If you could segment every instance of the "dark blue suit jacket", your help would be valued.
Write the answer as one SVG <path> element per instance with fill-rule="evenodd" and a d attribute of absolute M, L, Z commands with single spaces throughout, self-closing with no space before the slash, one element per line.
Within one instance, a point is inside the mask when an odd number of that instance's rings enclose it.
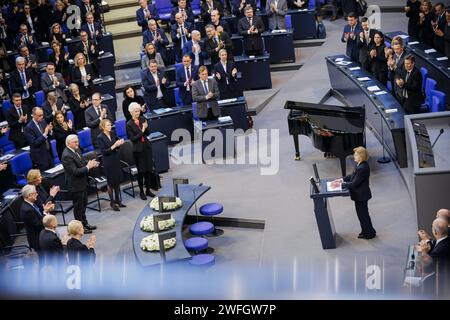
<path fill-rule="evenodd" d="M 358 43 L 360 33 L 364 31 L 363 30 L 360 23 L 358 22 L 354 29 L 355 39 L 356 40 L 352 40 L 349 35 L 349 37 L 347 42 L 346 51 L 346 55 L 350 57 L 353 61 L 358 62 L 359 62 L 359 51 L 357 43 Z M 341 39 L 342 42 L 345 42 L 344 36 L 346 32 L 350 34 L 351 28 L 349 25 L 345 25 L 343 33 Z"/>
<path fill-rule="evenodd" d="M 151 74 L 148 68 L 141 71 L 141 75 L 142 85 L 144 88 L 144 95 L 145 101 L 148 107 L 153 108 L 157 103 L 157 87 L 153 77 Z M 167 88 L 169 84 L 169 80 L 166 81 L 165 85 L 162 84 L 162 78 L 165 77 L 165 73 L 159 70 L 157 73 L 160 84 L 160 88 L 164 96 Z"/>
<path fill-rule="evenodd" d="M 177 38 L 177 36 L 178 24 L 176 23 L 171 26 L 171 35 L 172 41 L 174 44 L 174 49 L 176 53 L 181 50 L 184 48 L 181 48 L 181 38 Z M 189 22 L 185 22 L 184 25 L 188 32 L 190 34 L 192 30 L 192 26 Z M 186 36 L 188 42 L 190 40 L 190 39 L 191 38 Z"/>
<path fill-rule="evenodd" d="M 195 17 L 191 8 L 186 7 L 185 11 L 187 16 L 187 17 L 185 20 L 185 22 L 194 23 Z M 175 15 L 179 12 L 179 8 L 178 7 L 174 7 L 171 12 L 171 16 L 170 21 L 171 24 L 175 24 L 177 23 L 175 17 Z"/>
<path fill-rule="evenodd" d="M 184 54 L 188 54 L 190 55 L 192 60 L 192 64 L 194 64 L 195 60 L 195 56 L 193 52 L 192 51 L 193 45 L 193 41 L 192 40 L 188 40 L 190 41 L 186 42 L 183 48 L 183 56 Z M 206 53 L 205 46 L 203 41 L 200 41 L 199 43 L 201 50 L 201 51 L 199 54 L 199 64 L 198 66 L 204 65 L 204 60 L 208 58 L 208 54 Z"/>
<path fill-rule="evenodd" d="M 88 24 L 86 24 L 82 25 L 81 30 L 87 32 L 88 36 L 89 39 L 97 44 L 98 41 L 102 38 L 103 34 L 102 28 L 99 22 L 94 22 L 94 31 L 99 31 L 99 33 L 97 37 L 94 33 L 94 35 L 92 35 L 89 27 Z"/>
<path fill-rule="evenodd" d="M 344 177 L 343 178 L 342 188 L 347 188 L 350 192 L 351 199 L 354 201 L 368 201 L 372 197 L 370 188 L 369 186 L 370 168 L 367 162 L 363 161 L 355 169 L 353 173 Z"/>
<path fill-rule="evenodd" d="M 27 125 L 24 130 L 24 134 L 30 146 L 30 155 L 33 163 L 39 165 L 46 165 L 50 162 L 53 163 L 53 155 L 51 146 L 49 150 L 47 150 L 47 146 L 45 142 L 47 140 L 50 146 L 51 135 L 49 134 L 46 139 L 38 128 L 32 119 Z M 47 124 L 44 119 L 40 124 L 43 132 Z"/>
<path fill-rule="evenodd" d="M 157 51 L 161 54 L 162 58 L 165 59 L 166 57 L 166 47 L 169 43 L 169 41 L 167 37 L 163 31 L 161 29 L 157 28 L 157 33 L 161 36 L 162 42 L 156 41 L 155 43 Z M 152 32 L 149 30 L 147 30 L 143 32 L 143 46 L 145 47 L 146 44 L 152 42 L 154 38 Z"/>
<path fill-rule="evenodd" d="M 144 12 L 142 8 L 138 8 L 140 9 L 136 10 L 136 16 L 137 24 L 142 27 L 142 32 L 143 32 L 148 29 L 148 21 L 145 17 L 145 16 Z M 153 19 L 158 20 L 159 18 L 159 16 L 155 6 L 153 4 L 149 4 L 147 7 Z"/>
<path fill-rule="evenodd" d="M 191 96 L 192 88 L 192 82 L 197 80 L 199 79 L 198 74 L 198 67 L 191 64 L 191 78 L 192 80 L 191 85 L 191 89 L 188 93 L 184 84 L 185 83 L 187 79 L 186 78 L 185 69 L 184 65 L 179 66 L 176 70 L 176 82 L 177 86 L 179 89 L 179 95 L 185 105 L 192 103 L 192 94 Z"/>

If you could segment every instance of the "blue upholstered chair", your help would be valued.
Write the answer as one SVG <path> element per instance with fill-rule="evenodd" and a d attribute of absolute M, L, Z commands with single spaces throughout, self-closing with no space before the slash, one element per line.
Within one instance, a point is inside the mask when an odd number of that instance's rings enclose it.
<path fill-rule="evenodd" d="M 56 140 L 52 139 L 54 140 L 51 140 L 51 145 L 54 158 L 54 164 L 55 166 L 61 163 L 57 153 L 56 144 Z"/>
<path fill-rule="evenodd" d="M 445 93 L 442 92 L 437 90 L 432 90 L 431 89 L 430 94 L 432 98 L 432 103 L 430 107 L 430 112 L 438 112 L 445 111 L 446 106 L 445 105 L 446 97 Z"/>
<path fill-rule="evenodd" d="M 124 119 L 120 119 L 122 120 L 116 120 L 114 124 L 116 129 L 116 133 L 119 138 L 123 138 L 124 140 L 128 140 L 127 134 L 126 131 L 126 120 Z"/>
<path fill-rule="evenodd" d="M 0 139 L 0 149 L 4 152 L 2 153 L 7 153 L 15 150 L 15 147 L 12 141 L 10 140 L 9 139 L 9 134 L 10 130 L 8 130 Z"/>
<path fill-rule="evenodd" d="M 429 77 L 428 76 L 425 82 L 425 87 L 424 91 L 425 97 L 425 102 L 423 105 L 422 103 L 421 112 L 427 112 L 431 109 L 432 101 L 432 96 L 431 91 L 436 89 L 437 83 L 435 80 Z"/>
<path fill-rule="evenodd" d="M 423 80 L 422 81 L 422 91 L 425 92 L 425 87 L 426 81 L 428 77 L 428 71 L 425 67 L 422 67 L 421 66 L 420 71 L 422 75 Z"/>
<path fill-rule="evenodd" d="M 45 98 L 45 95 L 43 91 L 41 90 L 36 92 L 35 91 L 35 95 L 36 105 L 38 106 L 42 106 L 44 102 Z"/>
<path fill-rule="evenodd" d="M 12 172 L 16 177 L 17 183 L 21 188 L 27 184 L 26 175 L 27 175 L 29 170 L 32 169 L 33 165 L 30 156 L 29 152 L 24 152 L 17 155 L 13 158 L 12 158 L 10 163 Z"/>
<path fill-rule="evenodd" d="M 7 110 L 12 106 L 12 104 L 10 100 L 11 99 L 6 99 L 8 100 L 4 100 L 2 104 L 2 110 L 4 115 L 6 115 Z"/>
<path fill-rule="evenodd" d="M 286 29 L 292 29 L 292 24 L 291 15 L 287 14 L 285 16 L 286 25 Z"/>
<path fill-rule="evenodd" d="M 221 214 L 223 211 L 223 205 L 218 203 L 209 203 L 202 205 L 199 210 L 201 215 L 211 217 L 212 222 L 214 222 L 214 216 Z M 208 236 L 219 236 L 223 234 L 224 232 L 223 230 L 215 228 L 215 225 L 212 234 L 208 234 Z"/>
<path fill-rule="evenodd" d="M 74 116 L 72 112 L 73 111 L 69 111 L 66 113 L 67 119 L 67 120 L 71 120 L 73 125 L 74 123 Z"/>
<path fill-rule="evenodd" d="M 94 150 L 94 148 L 91 141 L 91 135 L 89 127 L 88 129 L 85 129 L 78 132 L 79 141 L 79 145 L 83 153 L 83 154 Z"/>

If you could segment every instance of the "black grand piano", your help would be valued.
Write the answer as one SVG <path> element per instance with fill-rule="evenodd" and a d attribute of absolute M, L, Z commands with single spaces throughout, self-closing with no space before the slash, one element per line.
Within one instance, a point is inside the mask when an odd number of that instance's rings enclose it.
<path fill-rule="evenodd" d="M 305 135 L 310 137 L 315 148 L 335 156 L 340 160 L 342 175 L 346 176 L 346 156 L 353 154 L 354 147 L 365 146 L 365 107 L 345 107 L 329 105 L 290 101 L 286 101 L 284 108 L 290 110 L 288 117 L 289 134 L 293 135 L 296 155 L 294 160 L 300 160 L 300 156 L 298 135 Z"/>

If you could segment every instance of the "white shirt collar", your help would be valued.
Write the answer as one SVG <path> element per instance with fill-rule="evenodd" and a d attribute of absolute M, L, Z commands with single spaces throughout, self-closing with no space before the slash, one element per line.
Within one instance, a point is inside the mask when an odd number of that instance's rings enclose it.
<path fill-rule="evenodd" d="M 435 248 L 437 246 L 440 241 L 441 243 L 441 241 L 446 239 L 448 236 L 446 236 L 437 240 L 436 241 Z"/>
<path fill-rule="evenodd" d="M 75 153 L 77 153 L 75 150 L 70 147 L 67 147 L 68 149 Z"/>
<path fill-rule="evenodd" d="M 53 232 L 55 235 L 56 233 L 56 231 L 52 229 L 46 227 L 45 230 L 47 230 Z"/>

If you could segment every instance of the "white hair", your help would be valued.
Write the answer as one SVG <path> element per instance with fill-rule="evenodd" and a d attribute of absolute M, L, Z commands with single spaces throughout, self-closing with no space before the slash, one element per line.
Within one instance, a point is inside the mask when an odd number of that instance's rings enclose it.
<path fill-rule="evenodd" d="M 443 236 L 447 236 L 448 234 L 448 226 L 447 221 L 443 220 L 445 219 L 438 218 L 433 221 L 432 226 L 436 233 Z"/>
<path fill-rule="evenodd" d="M 128 108 L 128 110 L 130 113 L 133 112 L 138 109 L 141 110 L 141 106 L 137 103 L 136 102 L 132 102 L 132 104 L 131 102 Z"/>
<path fill-rule="evenodd" d="M 194 30 L 191 32 L 191 36 L 198 35 L 200 35 L 200 32 L 198 30 Z"/>
<path fill-rule="evenodd" d="M 43 223 L 44 227 L 48 227 L 47 228 L 51 227 L 53 221 L 57 222 L 56 221 L 56 217 L 54 215 L 50 214 L 46 215 L 45 215 L 43 219 Z"/>
<path fill-rule="evenodd" d="M 17 57 L 15 61 L 16 65 L 20 62 L 21 62 L 25 63 L 26 61 L 24 57 L 18 56 L 20 57 Z"/>
<path fill-rule="evenodd" d="M 75 134 L 71 134 L 67 136 L 65 142 L 66 146 L 70 146 L 69 145 L 72 141 L 76 139 L 78 140 L 78 136 Z"/>
<path fill-rule="evenodd" d="M 28 198 L 28 196 L 32 193 L 36 192 L 36 189 L 34 185 L 26 184 L 21 190 L 21 191 L 23 198 Z"/>

